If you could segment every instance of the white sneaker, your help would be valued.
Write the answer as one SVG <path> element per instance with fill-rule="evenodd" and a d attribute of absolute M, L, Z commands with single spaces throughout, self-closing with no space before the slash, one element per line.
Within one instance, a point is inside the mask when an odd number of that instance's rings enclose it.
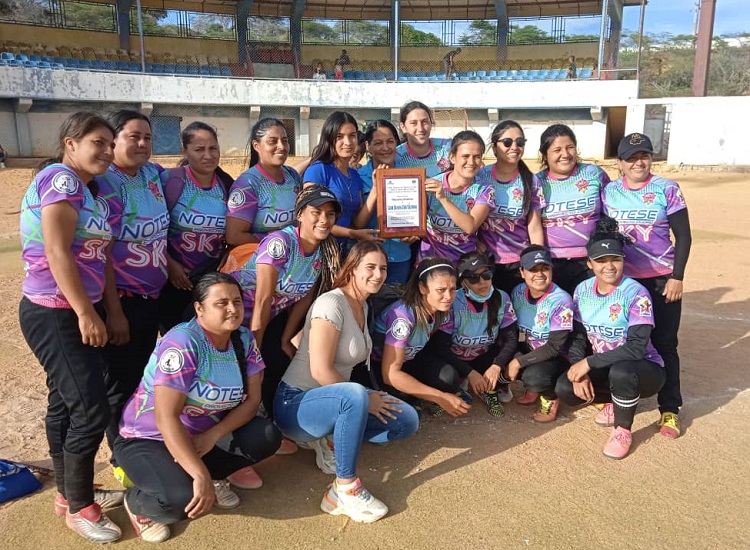
<path fill-rule="evenodd" d="M 332 515 L 346 515 L 356 522 L 369 523 L 376 521 L 388 513 L 388 507 L 381 501 L 372 495 L 367 489 L 363 487 L 359 478 L 357 478 L 352 489 L 345 491 L 339 489 L 336 480 L 327 490 L 321 503 L 321 509 L 325 512 Z"/>
<path fill-rule="evenodd" d="M 69 510 L 66 513 L 66 525 L 72 530 L 92 542 L 101 543 L 110 543 L 118 540 L 121 536 L 121 529 L 103 513 L 99 505 L 94 503 L 72 515 Z"/>
<path fill-rule="evenodd" d="M 499 384 L 497 392 L 499 400 L 503 403 L 510 403 L 513 399 L 513 394 L 508 384 Z"/>
<path fill-rule="evenodd" d="M 323 438 L 309 442 L 314 451 L 315 449 L 316 457 L 316 463 L 323 473 L 328 474 L 336 474 L 336 462 L 333 442 L 328 439 L 328 437 L 323 437 Z"/>
<path fill-rule="evenodd" d="M 0 162 L 0 169 L 2 169 L 6 168 L 6 166 L 4 162 Z"/>
<path fill-rule="evenodd" d="M 231 489 L 228 480 L 213 480 L 216 496 L 215 506 L 222 509 L 232 509 L 238 507 L 241 501 L 239 496 Z"/>
<path fill-rule="evenodd" d="M 166 524 L 157 522 L 150 519 L 148 517 L 134 514 L 129 508 L 126 499 L 124 503 L 127 513 L 137 535 L 146 542 L 155 543 L 159 543 L 168 539 L 171 534 L 169 526 Z"/>

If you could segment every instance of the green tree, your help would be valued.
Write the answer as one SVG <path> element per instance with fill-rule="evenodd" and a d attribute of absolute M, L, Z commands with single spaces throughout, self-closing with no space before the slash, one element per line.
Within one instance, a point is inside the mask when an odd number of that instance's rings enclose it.
<path fill-rule="evenodd" d="M 54 24 L 54 14 L 48 10 L 48 3 L 43 0 L 0 0 L 0 20 L 29 22 L 43 24 Z"/>
<path fill-rule="evenodd" d="M 351 44 L 382 45 L 387 45 L 389 42 L 389 36 L 388 27 L 384 24 L 377 23 L 372 21 L 348 21 L 348 31 L 347 42 Z"/>
<path fill-rule="evenodd" d="M 234 17 L 228 15 L 208 14 L 202 14 L 195 17 L 191 23 L 191 30 L 194 35 L 215 39 L 224 39 L 231 40 L 235 39 L 235 26 Z"/>
<path fill-rule="evenodd" d="M 474 20 L 469 27 L 468 31 L 460 36 L 459 41 L 460 45 L 475 46 L 489 46 L 497 44 L 497 23 L 486 20 Z"/>
<path fill-rule="evenodd" d="M 400 46 L 441 46 L 443 44 L 440 38 L 433 34 L 418 30 L 410 24 L 402 23 L 400 29 Z"/>
<path fill-rule="evenodd" d="M 572 34 L 570 35 L 565 35 L 565 42 L 595 42 L 599 41 L 599 36 L 591 34 Z"/>
<path fill-rule="evenodd" d="M 66 2 L 63 5 L 65 26 L 95 30 L 114 31 L 118 30 L 115 18 L 115 11 L 113 5 L 99 4 L 89 4 Z"/>
<path fill-rule="evenodd" d="M 253 16 L 248 18 L 247 22 L 248 30 L 248 40 L 252 42 L 258 41 L 261 42 L 285 42 L 289 41 L 289 23 L 288 19 L 281 17 L 269 17 Z"/>
<path fill-rule="evenodd" d="M 303 40 L 305 43 L 316 44 L 336 43 L 341 42 L 341 39 L 339 31 L 324 23 L 314 20 L 302 20 L 302 26 Z"/>
<path fill-rule="evenodd" d="M 512 24 L 510 27 L 511 31 L 509 41 L 508 40 L 509 45 L 536 44 L 553 42 L 553 38 L 548 35 L 545 31 L 533 25 L 527 25 L 520 27 Z"/>

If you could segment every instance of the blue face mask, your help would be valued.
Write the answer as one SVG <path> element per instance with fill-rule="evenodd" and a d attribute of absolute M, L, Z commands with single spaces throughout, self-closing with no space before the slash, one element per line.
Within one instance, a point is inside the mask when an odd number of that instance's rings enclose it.
<path fill-rule="evenodd" d="M 464 287 L 465 291 L 467 297 L 473 301 L 479 303 L 484 303 L 489 300 L 492 295 L 494 291 L 494 288 L 490 287 L 488 294 L 485 296 L 481 296 L 477 294 L 469 288 Z"/>

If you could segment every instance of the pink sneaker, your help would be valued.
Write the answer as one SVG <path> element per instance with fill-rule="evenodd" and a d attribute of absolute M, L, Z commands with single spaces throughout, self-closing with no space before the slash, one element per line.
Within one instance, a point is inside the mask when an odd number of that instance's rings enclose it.
<path fill-rule="evenodd" d="M 259 488 L 263 485 L 263 481 L 254 469 L 250 465 L 233 473 L 228 476 L 227 479 L 232 486 L 242 489 L 255 489 Z"/>
<path fill-rule="evenodd" d="M 531 405 L 535 404 L 540 394 L 526 390 L 524 394 L 516 400 L 516 403 L 520 405 Z"/>
<path fill-rule="evenodd" d="M 605 427 L 609 427 L 614 425 L 614 411 L 612 403 L 606 403 L 596 415 L 594 421 L 597 425 Z"/>
<path fill-rule="evenodd" d="M 280 448 L 276 451 L 275 455 L 289 455 L 293 454 L 298 451 L 298 446 L 293 441 L 283 438 L 281 442 Z"/>
<path fill-rule="evenodd" d="M 609 438 L 603 449 L 603 454 L 610 458 L 619 460 L 627 456 L 631 447 L 632 439 L 631 431 L 622 427 L 613 428 Z"/>
<path fill-rule="evenodd" d="M 107 511 L 122 505 L 124 499 L 125 491 L 119 490 L 107 490 L 95 488 L 94 495 L 94 502 L 99 505 L 102 511 Z M 64 517 L 68 511 L 68 501 L 64 498 L 62 494 L 57 492 L 54 501 L 54 511 L 57 516 Z"/>

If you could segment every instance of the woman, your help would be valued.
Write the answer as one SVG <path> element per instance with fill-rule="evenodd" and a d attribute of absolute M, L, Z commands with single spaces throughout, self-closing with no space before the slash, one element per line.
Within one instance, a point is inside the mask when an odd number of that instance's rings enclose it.
<path fill-rule="evenodd" d="M 336 479 L 323 498 L 320 509 L 332 515 L 345 514 L 355 521 L 369 523 L 381 518 L 388 512 L 387 506 L 364 489 L 356 473 L 356 465 L 361 445 L 364 440 L 379 444 L 409 437 L 417 431 L 419 424 L 418 415 L 411 406 L 380 391 L 370 391 L 350 380 L 353 367 L 369 360 L 372 344 L 367 324 L 367 299 L 381 288 L 386 278 L 387 264 L 385 253 L 379 244 L 363 240 L 353 247 L 338 275 L 333 290 L 318 297 L 308 312 L 300 346 L 278 388 L 274 405 L 276 423 L 284 434 L 297 441 L 309 441 L 316 452 L 316 464 L 326 474 L 336 474 Z"/>
<path fill-rule="evenodd" d="M 455 366 L 456 358 L 449 348 L 452 327 L 450 312 L 456 292 L 456 270 L 447 258 L 430 257 L 421 261 L 407 282 L 402 299 L 395 302 L 377 317 L 375 326 L 374 373 L 382 375 L 386 390 L 408 402 L 418 403 L 422 400 L 428 402 L 433 415 L 440 416 L 446 411 L 452 416 L 459 416 L 467 413 L 471 407 L 467 401 L 459 397 L 461 381 Z"/>
<path fill-rule="evenodd" d="M 534 404 L 539 397 L 539 410 L 532 416 L 535 421 L 543 423 L 555 420 L 559 405 L 559 400 L 554 392 L 557 379 L 569 368 L 567 353 L 573 322 L 573 302 L 570 296 L 553 282 L 552 259 L 547 249 L 540 245 L 532 245 L 522 250 L 520 258 L 520 275 L 523 281 L 512 291 L 511 298 L 517 317 L 519 331 L 521 335 L 520 352 L 508 365 L 508 378 L 512 380 L 522 379 L 527 391 L 525 397 L 517 401 L 521 404 Z"/>
<path fill-rule="evenodd" d="M 587 267 L 586 252 L 586 243 L 601 213 L 600 192 L 610 179 L 603 170 L 594 165 L 579 162 L 575 134 L 567 125 L 557 124 L 548 127 L 542 134 L 540 148 L 543 169 L 536 175 L 542 187 L 543 200 L 542 221 L 546 242 L 552 256 L 556 283 L 571 295 L 577 285 L 591 275 Z"/>
<path fill-rule="evenodd" d="M 520 283 L 519 268 L 520 252 L 531 243 L 539 245 L 545 243 L 541 219 L 541 189 L 538 182 L 522 159 L 526 141 L 522 128 L 516 121 L 506 120 L 496 125 L 491 135 L 490 144 L 497 161 L 494 165 L 482 167 L 477 179 L 493 186 L 495 203 L 478 232 L 478 238 L 488 252 L 494 256 L 497 262 L 493 279 L 493 286 L 509 293 Z"/>
<path fill-rule="evenodd" d="M 482 159 L 485 149 L 484 140 L 474 131 L 461 131 L 453 138 L 449 158 L 452 169 L 438 179 L 428 179 L 425 186 L 428 193 L 427 234 L 421 242 L 419 257 L 440 256 L 448 258 L 455 263 L 461 255 L 477 249 L 477 238 L 476 233 L 495 205 L 494 198 L 494 188 L 480 181 L 476 177 L 483 165 Z"/>
<path fill-rule="evenodd" d="M 252 127 L 250 135 L 250 157 L 249 168 L 238 177 L 231 189 L 227 208 L 226 237 L 228 245 L 236 246 L 248 243 L 257 243 L 268 233 L 284 228 L 294 222 L 294 204 L 301 187 L 300 175 L 293 169 L 285 166 L 289 153 L 289 143 L 285 127 L 280 120 L 273 118 L 262 118 Z"/>
<path fill-rule="evenodd" d="M 399 127 L 405 138 L 405 142 L 398 146 L 396 156 L 396 166 L 406 168 L 425 167 L 427 177 L 433 178 L 449 169 L 450 163 L 451 139 L 430 138 L 434 122 L 432 110 L 423 103 L 418 101 L 410 101 L 400 108 Z"/>
<path fill-rule="evenodd" d="M 228 190 L 233 182 L 233 178 L 219 167 L 220 151 L 216 131 L 208 124 L 196 121 L 186 126 L 181 135 L 185 165 L 162 172 L 161 179 L 170 219 L 167 254 L 168 280 L 159 296 L 159 306 L 161 318 L 160 329 L 162 334 L 191 315 L 185 315 L 191 303 L 193 282 L 206 272 L 215 271 L 218 266 L 224 247 Z"/>
<path fill-rule="evenodd" d="M 129 400 L 124 410 L 114 450 L 117 460 L 134 484 L 125 496 L 125 507 L 137 535 L 147 542 L 161 542 L 170 537 L 169 524 L 188 518 L 194 519 L 209 512 L 214 504 L 221 508 L 236 508 L 241 501 L 223 480 L 232 472 L 271 456 L 279 448 L 281 436 L 271 420 L 256 416 L 261 398 L 261 382 L 264 363 L 250 331 L 241 326 L 243 317 L 242 291 L 237 282 L 227 274 L 212 272 L 199 279 L 194 288 L 196 316 L 190 321 L 176 326 L 162 338 L 151 356 L 137 391 Z"/>
<path fill-rule="evenodd" d="M 573 297 L 577 338 L 573 342 L 569 355 L 572 364 L 567 373 L 558 377 L 555 393 L 565 402 L 572 405 L 594 402 L 607 403 L 594 420 L 599 425 L 613 427 L 603 452 L 608 458 L 621 459 L 628 455 L 632 441 L 631 428 L 639 400 L 656 394 L 662 388 L 665 378 L 663 361 L 651 343 L 650 336 L 654 324 L 652 302 L 648 291 L 636 281 L 624 275 L 624 262 L 626 237 L 618 232 L 617 221 L 605 216 L 600 219 L 587 245 L 588 265 L 595 275 L 578 286 Z M 594 353 L 587 354 L 585 343 L 587 337 Z"/>
<path fill-rule="evenodd" d="M 160 178 L 161 167 L 149 162 L 152 151 L 152 133 L 149 118 L 137 111 L 121 110 L 109 117 L 115 132 L 114 161 L 105 174 L 95 178 L 99 188 L 99 205 L 107 215 L 114 237 L 108 261 L 108 273 L 105 297 L 109 341 L 104 351 L 107 368 L 106 381 L 111 414 L 107 437 L 111 449 L 117 434 L 122 408 L 137 387 L 157 339 L 159 326 L 159 295 L 167 280 L 167 238 L 169 219 Z M 115 476 L 121 481 L 127 483 L 120 469 L 115 468 Z"/>
<path fill-rule="evenodd" d="M 105 366 L 102 350 L 108 339 L 102 302 L 105 283 L 106 248 L 112 237 L 111 229 L 90 188 L 95 189 L 92 178 L 106 171 L 113 157 L 114 130 L 106 120 L 93 113 L 79 112 L 69 117 L 60 129 L 58 157 L 44 164 L 34 178 L 22 201 L 21 214 L 22 255 L 26 271 L 19 314 L 21 329 L 28 345 L 45 371 L 49 393 L 45 421 L 47 438 L 56 481 L 55 513 L 65 516 L 67 527 L 93 542 L 112 542 L 120 538 L 122 532 L 101 510 L 122 504 L 122 492 L 94 490 L 95 458 L 110 416 L 104 380 Z"/>
<path fill-rule="evenodd" d="M 492 282 L 494 267 L 494 258 L 483 253 L 471 252 L 461 256 L 458 265 L 459 281 L 461 285 L 451 308 L 453 327 L 451 338 L 451 350 L 464 364 L 458 364 L 458 374 L 467 380 L 469 387 L 486 405 L 490 414 L 497 417 L 503 416 L 505 412 L 502 402 L 510 402 L 512 394 L 507 397 L 501 395 L 511 393 L 507 388 L 508 379 L 503 374 L 516 351 L 518 343 L 518 330 L 515 313 L 510 298 L 504 291 L 494 288 Z"/>
<path fill-rule="evenodd" d="M 369 123 L 365 133 L 365 144 L 370 157 L 367 163 L 359 169 L 359 174 L 363 182 L 363 191 L 366 198 L 373 194 L 374 180 L 374 174 L 377 169 L 394 168 L 396 149 L 399 142 L 399 137 L 396 128 L 388 121 L 380 119 Z M 411 242 L 417 242 L 417 237 L 400 239 L 386 239 L 382 244 L 388 256 L 388 270 L 386 284 L 404 284 L 408 278 L 411 270 Z M 372 229 L 378 229 L 377 216 L 373 213 L 368 227 Z"/>
<path fill-rule="evenodd" d="M 634 278 L 648 290 L 653 300 L 655 327 L 651 336 L 653 344 L 664 361 L 666 380 L 658 396 L 661 418 L 659 423 L 661 435 L 674 439 L 680 435 L 679 412 L 682 402 L 680 387 L 680 362 L 677 350 L 683 291 L 683 279 L 691 245 L 691 233 L 687 207 L 678 183 L 651 174 L 653 148 L 649 137 L 642 134 L 631 134 L 624 137 L 618 147 L 619 166 L 623 176 L 605 187 L 603 194 L 603 211 L 620 222 L 620 229 L 634 241 L 625 262 L 625 274 Z M 674 236 L 674 246 L 670 238 L 670 231 Z"/>

